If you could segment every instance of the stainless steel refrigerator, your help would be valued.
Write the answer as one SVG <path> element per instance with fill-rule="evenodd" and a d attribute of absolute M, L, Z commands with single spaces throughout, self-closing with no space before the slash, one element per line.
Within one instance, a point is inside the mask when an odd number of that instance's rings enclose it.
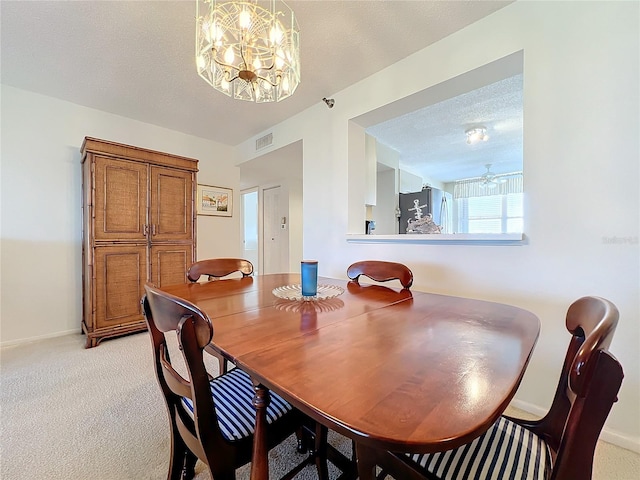
<path fill-rule="evenodd" d="M 446 231 L 449 227 L 451 195 L 435 188 L 427 187 L 421 191 L 410 193 L 399 193 L 399 207 L 400 211 L 399 224 L 399 234 L 407 234 L 407 226 L 410 220 L 417 220 L 417 212 L 424 218 L 427 214 L 431 214 L 434 223 L 443 227 L 441 233 L 447 233 Z"/>

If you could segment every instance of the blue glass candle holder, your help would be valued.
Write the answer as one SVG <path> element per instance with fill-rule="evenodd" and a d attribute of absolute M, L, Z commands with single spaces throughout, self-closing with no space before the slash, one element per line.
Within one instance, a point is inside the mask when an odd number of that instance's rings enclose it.
<path fill-rule="evenodd" d="M 318 262 L 314 260 L 306 260 L 301 262 L 301 292 L 303 296 L 308 297 L 317 296 L 317 272 Z"/>

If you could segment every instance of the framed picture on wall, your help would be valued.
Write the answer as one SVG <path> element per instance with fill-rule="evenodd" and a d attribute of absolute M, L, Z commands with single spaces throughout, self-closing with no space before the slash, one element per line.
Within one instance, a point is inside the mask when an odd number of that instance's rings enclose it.
<path fill-rule="evenodd" d="M 233 197 L 233 193 L 232 189 L 221 187 L 197 184 L 197 214 L 202 215 L 226 216 L 231 217 L 233 209 L 232 201 Z"/>

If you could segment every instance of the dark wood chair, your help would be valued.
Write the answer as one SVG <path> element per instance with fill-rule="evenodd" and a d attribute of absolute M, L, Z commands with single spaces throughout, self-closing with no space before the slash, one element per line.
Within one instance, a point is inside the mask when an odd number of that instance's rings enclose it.
<path fill-rule="evenodd" d="M 413 273 L 408 267 L 400 263 L 375 260 L 365 260 L 356 262 L 350 265 L 347 270 L 347 276 L 354 282 L 359 283 L 359 277 L 363 275 L 377 282 L 386 282 L 394 280 L 398 280 L 405 290 L 409 290 L 413 282 Z M 352 458 L 355 462 L 356 453 L 355 442 L 352 442 Z"/>
<path fill-rule="evenodd" d="M 199 261 L 191 265 L 187 273 L 187 278 L 192 282 L 197 282 L 203 275 L 207 275 L 209 280 L 216 280 L 236 272 L 240 272 L 243 278 L 252 275 L 254 271 L 253 264 L 248 260 L 237 258 L 214 258 Z M 229 368 L 229 360 L 225 358 L 211 347 L 207 347 L 206 351 L 218 360 L 220 374 L 228 373 Z"/>
<path fill-rule="evenodd" d="M 584 297 L 571 304 L 566 317 L 566 327 L 572 335 L 553 402 L 547 414 L 541 419 L 533 421 L 503 416 L 482 435 L 471 443 L 450 451 L 428 454 L 393 453 L 358 444 L 357 451 L 360 479 L 365 480 L 374 478 L 375 466 L 398 479 L 525 479 L 580 480 L 591 479 L 594 453 L 598 438 L 619 391 L 623 377 L 622 366 L 608 350 L 617 325 L 619 314 L 617 308 L 607 300 L 596 297 Z"/>
<path fill-rule="evenodd" d="M 152 342 L 156 376 L 163 394 L 170 419 L 171 435 L 171 454 L 168 479 L 192 478 L 197 458 L 206 463 L 213 479 L 235 479 L 235 470 L 251 461 L 253 437 L 256 426 L 256 411 L 252 402 L 255 394 L 254 387 L 248 375 L 237 368 L 226 374 L 212 379 L 208 376 L 203 359 L 203 350 L 213 339 L 213 328 L 210 318 L 196 306 L 189 302 L 161 291 L 147 284 L 143 304 L 145 316 Z M 298 434 L 300 452 L 304 451 L 302 426 L 315 427 L 309 419 L 273 392 L 267 410 L 267 425 L 268 448 L 272 448 L 294 433 Z M 170 359 L 165 334 L 172 331 L 176 332 L 188 374 L 187 380 L 175 370 Z M 285 478 L 290 478 L 310 460 L 307 459 Z"/>
<path fill-rule="evenodd" d="M 377 282 L 385 282 L 393 280 L 399 280 L 404 289 L 408 289 L 412 286 L 413 280 L 413 275 L 411 270 L 401 263 L 373 260 L 362 261 L 356 262 L 349 266 L 347 270 L 347 276 L 353 281 L 358 282 L 360 276 L 364 275 Z"/>
<path fill-rule="evenodd" d="M 253 264 L 248 260 L 237 258 L 214 258 L 212 259 L 207 259 L 196 262 L 190 267 L 187 273 L 188 279 L 192 282 L 197 282 L 202 275 L 207 275 L 209 280 L 213 280 L 221 278 L 236 272 L 240 272 L 244 278 L 253 274 L 254 270 Z"/>

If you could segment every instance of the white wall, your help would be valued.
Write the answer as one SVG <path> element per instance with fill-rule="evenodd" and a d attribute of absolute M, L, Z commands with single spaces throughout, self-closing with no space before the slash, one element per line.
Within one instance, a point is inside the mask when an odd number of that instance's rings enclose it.
<path fill-rule="evenodd" d="M 235 165 L 233 148 L 162 128 L 2 85 L 1 96 L 1 164 L 2 168 L 1 213 L 1 289 L 2 293 L 0 341 L 3 346 L 23 340 L 80 331 L 82 294 L 81 241 L 81 182 L 80 147 L 85 135 L 189 157 L 200 160 L 198 178 L 200 183 L 234 188 L 234 214 L 232 218 L 198 216 L 197 258 L 217 256 L 236 256 L 240 254 L 239 195 L 239 170 Z"/>
<path fill-rule="evenodd" d="M 288 206 L 289 212 L 287 229 L 289 234 L 289 271 L 298 273 L 300 269 L 300 263 L 303 258 L 303 246 L 302 242 L 303 234 L 303 224 L 304 220 L 303 213 L 303 194 L 302 181 L 288 181 Z"/>
<path fill-rule="evenodd" d="M 521 405 L 538 412 L 549 406 L 569 338 L 563 319 L 570 303 L 583 295 L 598 295 L 611 299 L 620 309 L 621 319 L 611 348 L 624 367 L 625 377 L 618 403 L 613 407 L 603 438 L 640 451 L 640 335 L 639 160 L 639 4 L 635 2 L 529 2 L 519 1 L 343 91 L 329 95 L 337 101 L 331 111 L 319 104 L 273 128 L 275 149 L 299 139 L 304 139 L 304 257 L 318 258 L 320 275 L 345 277 L 345 267 L 355 260 L 378 258 L 409 264 L 415 275 L 414 289 L 493 300 L 532 310 L 541 320 L 541 336 L 517 397 Z M 347 160 L 356 157 L 363 161 L 362 146 L 349 147 L 349 132 L 357 131 L 349 119 L 524 48 L 524 153 L 526 242 L 519 246 L 346 244 L 345 234 L 364 221 L 364 207 L 349 202 L 348 192 L 364 192 L 362 167 Z M 237 149 L 241 160 L 251 158 L 252 138 Z"/>

